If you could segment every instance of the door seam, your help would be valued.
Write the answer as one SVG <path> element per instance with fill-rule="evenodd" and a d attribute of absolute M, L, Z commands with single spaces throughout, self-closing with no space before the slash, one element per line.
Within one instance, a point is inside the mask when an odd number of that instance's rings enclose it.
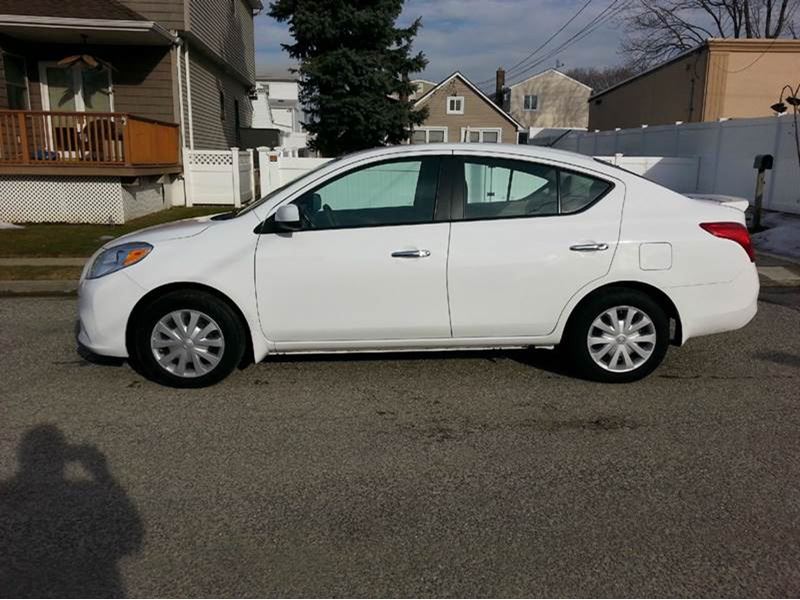
<path fill-rule="evenodd" d="M 449 265 L 452 230 L 452 221 L 448 223 L 448 237 L 446 259 L 446 271 L 445 275 L 446 295 L 448 313 L 448 317 L 450 334 L 450 338 L 453 338 L 453 329 L 449 287 Z"/>

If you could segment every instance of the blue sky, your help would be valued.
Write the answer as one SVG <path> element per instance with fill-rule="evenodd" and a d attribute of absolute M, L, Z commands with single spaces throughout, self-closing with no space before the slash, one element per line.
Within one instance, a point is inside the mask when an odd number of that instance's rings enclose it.
<path fill-rule="evenodd" d="M 584 5 L 587 0 L 407 0 L 399 24 L 406 25 L 418 16 L 422 18 L 423 26 L 415 42 L 415 49 L 424 51 L 430 63 L 421 77 L 437 81 L 458 69 L 476 83 L 493 77 L 497 66 L 511 67 L 544 41 Z M 619 62 L 617 51 L 620 32 L 616 23 L 611 22 L 532 69 L 531 74 L 555 66 L 557 60 L 564 64 L 563 68 L 610 65 Z M 287 28 L 267 16 L 265 10 L 256 20 L 256 57 L 258 66 L 264 68 L 285 66 L 291 61 L 279 45 L 290 41 Z M 576 20 L 537 56 L 543 55 L 578 31 L 608 6 L 611 0 L 593 0 Z"/>

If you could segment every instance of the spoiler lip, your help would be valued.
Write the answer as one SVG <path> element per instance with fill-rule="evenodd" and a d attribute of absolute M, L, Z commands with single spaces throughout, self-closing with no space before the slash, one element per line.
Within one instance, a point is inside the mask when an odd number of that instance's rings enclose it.
<path fill-rule="evenodd" d="M 750 204 L 746 198 L 720 194 L 706 193 L 685 193 L 684 196 L 694 199 L 715 202 L 723 206 L 734 208 L 743 212 L 747 210 Z"/>

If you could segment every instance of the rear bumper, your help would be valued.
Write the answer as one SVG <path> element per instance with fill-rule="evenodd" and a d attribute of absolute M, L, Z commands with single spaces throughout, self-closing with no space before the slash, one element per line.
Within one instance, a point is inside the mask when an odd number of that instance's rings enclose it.
<path fill-rule="evenodd" d="M 675 304 L 681 319 L 682 331 L 682 343 L 694 337 L 735 330 L 743 327 L 752 320 L 757 311 L 757 303 L 760 285 L 756 265 L 751 263 L 739 276 L 730 282 L 702 285 L 673 287 L 666 290 Z"/>
<path fill-rule="evenodd" d="M 102 356 L 124 358 L 128 356 L 126 344 L 126 331 L 128 319 L 135 305 L 146 291 L 123 272 L 119 272 L 98 279 L 81 281 L 79 288 L 77 336 L 78 345 L 94 354 Z"/>

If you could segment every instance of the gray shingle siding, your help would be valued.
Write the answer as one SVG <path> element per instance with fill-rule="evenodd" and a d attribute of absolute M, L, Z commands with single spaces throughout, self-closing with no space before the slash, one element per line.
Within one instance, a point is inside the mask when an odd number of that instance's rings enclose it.
<path fill-rule="evenodd" d="M 173 82 L 170 53 L 170 48 L 161 46 L 141 46 L 132 54 L 130 46 L 53 44 L 42 42 L 27 42 L 0 37 L 0 53 L 8 52 L 25 58 L 27 71 L 30 106 L 31 110 L 42 110 L 42 91 L 39 67 L 40 61 L 56 62 L 66 55 L 87 52 L 112 66 L 113 102 L 115 111 L 123 112 L 169 122 L 178 122 L 178 116 L 174 111 Z M 0 61 L 0 108 L 8 108 L 3 59 Z"/>
<path fill-rule="evenodd" d="M 244 0 L 120 0 L 129 8 L 181 34 L 185 31 L 184 42 L 189 51 L 191 67 L 192 120 L 195 149 L 225 149 L 237 144 L 235 110 L 238 100 L 240 125 L 247 128 L 252 122 L 252 106 L 248 96 L 248 80 L 254 83 L 255 71 L 254 28 L 251 4 Z M 187 128 L 189 124 L 185 64 L 181 58 L 184 117 Z M 224 120 L 221 114 L 220 91 L 224 92 Z M 177 91 L 177 83 L 173 81 L 173 89 Z M 185 143 L 189 144 L 188 129 Z M 179 120 L 180 115 L 176 113 L 175 120 Z"/>
<path fill-rule="evenodd" d="M 185 11 L 184 0 L 118 0 L 130 9 L 140 14 L 147 19 L 157 22 L 167 29 L 175 30 L 179 31 L 185 29 L 184 16 Z"/>
<path fill-rule="evenodd" d="M 210 60 L 199 52 L 190 51 L 192 107 L 193 111 L 192 117 L 195 149 L 224 149 L 237 145 L 235 125 L 235 103 L 238 99 L 240 124 L 244 128 L 250 125 L 252 117 L 252 107 L 245 87 L 236 79 L 224 73 Z M 221 90 L 225 99 L 223 120 L 220 98 Z M 184 103 L 185 117 L 188 121 L 188 105 Z"/>
<path fill-rule="evenodd" d="M 254 40 L 254 27 L 251 6 L 244 0 L 187 0 L 189 4 L 189 31 L 207 45 L 209 49 L 235 68 L 239 73 L 252 81 L 255 75 Z"/>

